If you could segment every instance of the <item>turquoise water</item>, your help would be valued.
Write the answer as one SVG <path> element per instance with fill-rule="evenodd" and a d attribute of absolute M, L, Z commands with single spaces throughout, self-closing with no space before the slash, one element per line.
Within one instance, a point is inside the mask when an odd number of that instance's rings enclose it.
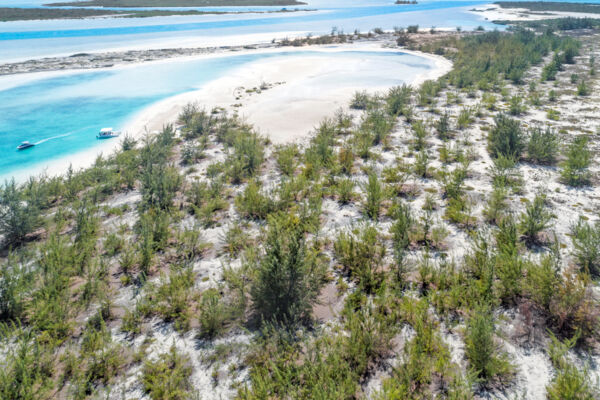
<path fill-rule="evenodd" d="M 238 44 L 238 36 L 245 38 L 260 35 L 264 40 L 294 32 L 328 33 L 334 26 L 338 31 L 369 30 L 375 27 L 386 29 L 417 24 L 423 27 L 461 27 L 468 30 L 482 24 L 486 29 L 498 28 L 468 10 L 491 1 L 467 0 L 419 0 L 419 4 L 397 6 L 390 0 L 308 0 L 307 8 L 319 10 L 314 12 L 194 16 L 121 19 L 103 18 L 80 20 L 28 21 L 0 23 L 0 62 L 84 52 L 104 51 L 108 49 L 151 48 L 212 45 L 231 37 Z M 285 56 L 285 52 L 274 54 L 260 54 L 193 61 L 150 64 L 104 71 L 74 72 L 58 77 L 33 80 L 0 91 L 0 178 L 37 164 L 66 156 L 97 145 L 95 135 L 99 128 L 109 125 L 120 127 L 137 112 L 159 100 L 197 88 L 237 67 L 260 58 Z M 430 67 L 426 62 L 395 55 L 399 61 L 399 76 L 409 70 L 415 73 Z M 0 0 L 0 6 L 38 6 L 46 0 Z M 15 148 L 23 139 L 39 144 L 35 147 L 18 153 Z M 377 77 L 390 85 L 403 80 L 395 77 Z M 7 77 L 2 82 L 17 82 L 18 78 Z M 256 10 L 275 9 L 280 7 L 252 7 Z M 230 10 L 247 11 L 247 7 L 230 8 Z M 403 79 L 411 80 L 408 74 Z"/>
<path fill-rule="evenodd" d="M 113 27 L 80 29 L 65 29 L 13 32 L 5 32 L 0 36 L 0 40 L 14 40 L 52 38 L 83 37 L 94 36 L 142 34 L 149 33 L 218 29 L 225 28 L 239 28 L 287 23 L 301 24 L 322 21 L 328 21 L 333 18 L 342 20 L 386 15 L 390 16 L 407 12 L 420 12 L 448 8 L 473 6 L 485 3 L 481 1 L 438 1 L 421 3 L 415 5 L 397 6 L 354 7 L 345 9 L 335 9 L 328 13 L 309 13 L 298 16 L 292 14 L 279 17 L 235 19 L 205 22 L 170 24 L 158 24 L 138 26 Z"/>
<path fill-rule="evenodd" d="M 347 32 L 357 29 L 365 31 L 378 27 L 385 29 L 416 24 L 426 27 L 453 27 L 460 26 L 465 29 L 472 29 L 480 25 L 492 30 L 494 25 L 467 11 L 473 7 L 487 2 L 479 0 L 422 0 L 416 5 L 394 5 L 392 0 L 384 1 L 362 0 L 353 2 L 348 6 L 340 1 L 309 2 L 306 7 L 317 9 L 314 12 L 161 17 L 151 18 L 103 18 L 83 20 L 31 21 L 0 23 L 0 59 L 11 60 L 56 55 L 68 55 L 80 52 L 102 51 L 110 48 L 173 47 L 184 45 L 200 46 L 204 43 L 213 43 L 229 36 L 260 34 L 282 37 L 282 32 L 309 32 L 315 34 L 328 33 L 334 27 Z M 265 36 L 269 41 L 273 36 Z"/>
<path fill-rule="evenodd" d="M 233 68 L 267 55 L 247 55 L 227 58 L 217 58 L 191 62 L 179 62 L 150 65 L 115 70 L 79 73 L 34 81 L 23 85 L 0 91 L 0 168 L 0 175 L 5 176 L 18 170 L 32 166 L 40 162 L 59 158 L 98 145 L 95 135 L 101 127 L 110 126 L 118 127 L 138 111 L 161 99 L 197 88 L 203 83 L 213 79 Z M 15 147 L 24 139 L 38 145 L 23 151 L 17 151 Z"/>
<path fill-rule="evenodd" d="M 101 18 L 81 20 L 29 21 L 0 23 L 0 61 L 56 55 L 67 55 L 80 52 L 102 51 L 111 48 L 132 48 L 166 46 L 177 46 L 181 40 L 187 45 L 201 45 L 208 37 L 212 41 L 228 36 L 290 32 L 310 32 L 314 34 L 323 34 L 336 27 L 347 32 L 356 29 L 363 31 L 379 27 L 385 29 L 416 24 L 426 27 L 461 27 L 467 30 L 481 25 L 488 29 L 504 29 L 482 19 L 480 15 L 469 13 L 470 8 L 493 2 L 477 0 L 421 0 L 416 5 L 394 5 L 392 0 L 359 0 L 355 1 L 331 0 L 308 0 L 308 5 L 299 7 L 318 10 L 314 12 L 197 16 L 180 16 L 145 18 Z M 0 0 L 0 6 L 38 6 L 47 0 Z M 215 7 L 210 9 L 239 11 L 258 10 L 276 10 L 282 7 Z M 572 2 L 592 2 L 598 0 L 566 0 Z"/>
<path fill-rule="evenodd" d="M 203 84 L 226 74 L 236 68 L 256 60 L 278 57 L 301 57 L 305 55 L 319 55 L 324 53 L 306 51 L 299 54 L 286 52 L 251 54 L 223 57 L 144 64 L 135 67 L 91 72 L 76 73 L 37 80 L 0 91 L 0 177 L 5 178 L 20 171 L 99 145 L 95 136 L 101 127 L 112 126 L 117 129 L 138 112 L 153 103 L 171 96 L 201 88 Z M 376 71 L 365 71 L 365 81 L 376 80 L 380 84 L 390 85 L 399 84 L 432 67 L 432 61 L 420 57 L 399 53 L 356 52 L 337 52 L 332 55 L 342 57 L 362 57 L 375 62 L 392 62 L 397 64 L 398 76 L 377 76 Z M 25 140 L 36 143 L 35 147 L 22 151 L 16 151 L 16 145 Z"/>

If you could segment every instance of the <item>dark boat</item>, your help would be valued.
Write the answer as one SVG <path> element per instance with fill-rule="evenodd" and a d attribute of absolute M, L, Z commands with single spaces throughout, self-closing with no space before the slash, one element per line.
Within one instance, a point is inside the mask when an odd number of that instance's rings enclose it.
<path fill-rule="evenodd" d="M 34 146 L 36 145 L 27 141 L 23 141 L 18 147 L 17 145 L 17 150 L 23 150 Z"/>

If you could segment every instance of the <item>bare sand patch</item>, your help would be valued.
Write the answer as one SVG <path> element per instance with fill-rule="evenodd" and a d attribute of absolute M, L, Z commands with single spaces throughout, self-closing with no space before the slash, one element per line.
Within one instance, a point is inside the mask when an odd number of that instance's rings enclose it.
<path fill-rule="evenodd" d="M 322 47 L 312 50 L 330 54 L 287 58 L 261 60 L 245 66 L 224 77 L 211 82 L 200 90 L 172 97 L 145 109 L 128 123 L 124 130 L 136 136 L 142 132 L 159 130 L 166 124 L 176 122 L 177 115 L 186 104 L 195 102 L 207 108 L 220 107 L 237 113 L 276 143 L 295 141 L 303 138 L 324 118 L 332 115 L 337 108 L 345 107 L 356 90 L 378 91 L 389 89 L 385 78 L 402 73 L 385 64 L 377 73 L 381 79 L 361 80 L 362 75 L 368 72 L 373 73 L 373 65 L 367 65 L 366 57 L 356 56 L 340 57 L 334 54 L 345 51 L 396 52 L 400 49 L 382 48 L 380 44 L 371 43 Z M 405 81 L 416 86 L 425 80 L 438 78 L 450 70 L 451 64 L 448 60 L 427 54 L 405 51 L 434 61 L 434 67 Z M 260 89 L 265 83 L 269 89 Z"/>
<path fill-rule="evenodd" d="M 503 8 L 496 4 L 489 4 L 487 5 L 479 6 L 469 11 L 481 16 L 485 19 L 491 21 L 530 21 L 568 17 L 583 18 L 598 18 L 599 14 L 589 13 L 567 12 L 553 11 L 535 12 L 525 8 Z"/>

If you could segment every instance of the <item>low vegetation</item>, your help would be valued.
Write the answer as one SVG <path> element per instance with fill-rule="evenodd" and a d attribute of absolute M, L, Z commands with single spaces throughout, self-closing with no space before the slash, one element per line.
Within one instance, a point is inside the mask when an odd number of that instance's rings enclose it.
<path fill-rule="evenodd" d="M 220 109 L 206 110 L 192 103 L 182 111 L 177 125 L 135 141 L 125 137 L 121 150 L 108 157 L 99 157 L 92 167 L 60 177 L 37 177 L 21 184 L 9 181 L 0 186 L 0 233 L 2 240 L 0 279 L 1 364 L 0 397 L 14 399 L 128 397 L 132 392 L 153 399 L 189 399 L 215 395 L 227 398 L 419 399 L 518 396 L 531 386 L 522 368 L 540 368 L 540 380 L 533 397 L 598 399 L 594 366 L 585 364 L 599 340 L 597 280 L 600 273 L 600 229 L 597 203 L 597 135 L 590 131 L 587 103 L 597 98 L 597 80 L 589 74 L 598 40 L 518 30 L 446 37 L 424 44 L 423 49 L 452 57 L 456 65 L 448 75 L 415 88 L 400 86 L 379 94 L 356 92 L 347 111 L 341 110 L 317 126 L 304 144 L 275 146 L 240 119 Z M 588 76 L 589 96 L 577 96 L 570 75 Z M 542 79 L 546 65 L 555 63 L 557 54 L 561 62 L 553 81 Z M 560 111 L 560 120 L 545 119 L 548 108 Z M 582 110 L 578 121 L 568 115 L 574 103 Z M 536 354 L 533 364 L 521 354 Z"/>

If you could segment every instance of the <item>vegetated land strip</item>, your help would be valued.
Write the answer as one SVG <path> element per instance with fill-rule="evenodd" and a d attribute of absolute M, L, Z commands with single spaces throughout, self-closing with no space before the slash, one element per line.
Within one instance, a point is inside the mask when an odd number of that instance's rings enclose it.
<path fill-rule="evenodd" d="M 535 30 L 542 31 L 547 29 L 563 31 L 570 31 L 586 29 L 596 29 L 600 27 L 600 18 L 580 18 L 571 17 L 567 18 L 543 19 L 542 20 L 526 21 L 498 20 L 492 21 L 497 24 L 519 26 L 537 29 Z"/>
<path fill-rule="evenodd" d="M 214 11 L 184 10 L 133 10 L 129 11 L 121 10 L 93 9 L 70 9 L 48 8 L 18 8 L 0 7 L 0 22 L 34 20 L 71 19 L 98 17 L 133 18 L 139 18 L 180 15 L 187 16 L 215 14 L 241 14 L 250 12 Z M 276 10 L 272 11 L 252 11 L 252 13 L 256 13 L 291 12 L 296 10 Z"/>
<path fill-rule="evenodd" d="M 493 3 L 498 5 L 502 8 L 524 8 L 529 10 L 538 12 L 547 11 L 567 12 L 588 13 L 600 13 L 600 3 L 578 3 L 534 1 L 533 2 L 500 1 Z"/>
<path fill-rule="evenodd" d="M 3 398 L 44 397 L 68 398 L 77 394 L 130 393 L 141 390 L 151 400 L 176 391 L 180 397 L 220 394 L 222 398 L 307 397 L 350 398 L 378 384 L 381 398 L 429 398 L 514 397 L 526 391 L 534 398 L 571 399 L 574 387 L 580 398 L 597 399 L 598 369 L 585 367 L 598 345 L 600 241 L 598 166 L 595 104 L 599 93 L 595 57 L 600 50 L 597 34 L 581 44 L 567 36 L 521 30 L 449 36 L 420 48 L 453 59 L 454 69 L 441 80 L 424 82 L 419 88 L 395 87 L 383 94 L 356 93 L 350 105 L 353 115 L 342 110 L 315 128 L 307 142 L 275 147 L 243 120 L 193 103 L 180 112 L 177 131 L 171 125 L 139 142 L 124 136 L 119 153 L 97 159 L 91 168 L 55 178 L 33 178 L 21 187 L 11 180 L 0 186 L 0 230 L 5 248 L 0 253 L 0 320 L 4 327 L 0 342 L 4 353 L 0 387 Z M 331 304 L 332 315 L 320 317 L 314 306 Z M 396 44 L 414 40 L 398 29 Z"/>
<path fill-rule="evenodd" d="M 49 57 L 9 63 L 0 64 L 0 75 L 6 75 L 36 72 L 40 72 L 87 69 L 108 68 L 119 65 L 161 60 L 170 58 L 227 52 L 232 52 L 288 46 L 297 47 L 338 43 L 343 43 L 353 41 L 363 41 L 389 39 L 396 40 L 393 34 L 385 33 L 376 35 L 367 33 L 368 34 L 349 35 L 319 36 L 308 38 L 286 39 L 272 43 L 262 43 L 245 45 L 231 46 L 184 48 L 176 48 L 137 50 L 118 52 L 90 53 L 79 53 L 64 57 Z M 410 35 L 412 44 L 423 44 L 443 37 L 469 35 L 469 32 L 445 32 L 441 31 L 434 34 L 416 34 Z"/>
<path fill-rule="evenodd" d="M 51 6 L 66 6 L 89 7 L 208 7 L 231 6 L 279 6 L 302 5 L 307 4 L 296 0 L 171 0 L 89 0 L 85 1 L 63 2 L 50 3 L 44 5 Z"/>
<path fill-rule="evenodd" d="M 51 57 L 4 64 L 0 65 L 0 75 L 6 75 L 22 73 L 65 70 L 82 69 L 108 68 L 118 64 L 128 64 L 159 60 L 183 56 L 191 56 L 216 53 L 220 51 L 240 51 L 246 49 L 252 49 L 274 47 L 272 44 L 261 44 L 259 45 L 237 46 L 228 46 L 204 48 L 181 48 L 165 49 L 143 50 L 134 50 L 123 52 L 89 53 L 79 53 L 66 57 Z"/>

